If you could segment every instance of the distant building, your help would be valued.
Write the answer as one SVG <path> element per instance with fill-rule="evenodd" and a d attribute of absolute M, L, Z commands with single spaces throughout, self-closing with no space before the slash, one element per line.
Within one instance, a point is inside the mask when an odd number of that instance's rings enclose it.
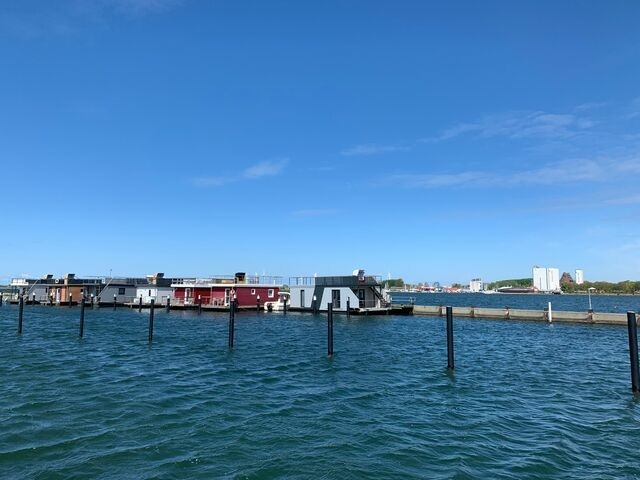
<path fill-rule="evenodd" d="M 476 278 L 471 280 L 469 287 L 470 292 L 479 292 L 483 290 L 482 280 L 480 278 Z"/>
<path fill-rule="evenodd" d="M 575 282 L 577 285 L 581 285 L 584 284 L 584 273 L 582 269 L 576 269 L 575 272 Z"/>
<path fill-rule="evenodd" d="M 567 285 L 574 284 L 574 281 L 571 275 L 567 272 L 563 272 L 562 276 L 560 279 L 560 285 Z"/>
<path fill-rule="evenodd" d="M 560 290 L 560 280 L 559 269 L 555 268 L 533 266 L 533 285 L 538 291 L 547 292 Z"/>

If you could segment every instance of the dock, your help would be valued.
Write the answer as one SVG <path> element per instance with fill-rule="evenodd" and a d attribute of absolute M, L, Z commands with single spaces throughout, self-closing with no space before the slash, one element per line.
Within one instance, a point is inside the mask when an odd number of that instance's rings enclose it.
<path fill-rule="evenodd" d="M 541 310 L 500 308 L 472 307 L 454 307 L 453 312 L 454 317 L 461 317 L 485 319 L 510 320 L 518 320 L 561 323 L 616 325 L 627 326 L 627 313 L 617 313 L 586 311 L 582 312 L 560 311 L 553 310 L 550 317 L 548 309 Z M 414 305 L 413 314 L 425 316 L 442 317 L 446 316 L 446 306 L 422 306 Z M 640 319 L 640 312 L 635 315 Z"/>

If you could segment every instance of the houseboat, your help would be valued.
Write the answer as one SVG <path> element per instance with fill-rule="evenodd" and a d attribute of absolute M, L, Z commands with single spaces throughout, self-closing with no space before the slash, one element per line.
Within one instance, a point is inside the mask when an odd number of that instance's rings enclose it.
<path fill-rule="evenodd" d="M 147 275 L 145 284 L 136 284 L 134 304 L 141 301 L 143 305 L 150 305 L 152 299 L 156 304 L 164 304 L 173 297 L 173 289 L 171 285 L 175 279 L 169 278 L 165 278 L 164 273 L 157 273 L 152 275 Z"/>
<path fill-rule="evenodd" d="M 279 298 L 279 294 L 282 287 L 282 277 L 258 276 L 248 276 L 243 272 L 239 272 L 232 276 L 220 276 L 208 278 L 180 278 L 174 279 L 171 285 L 173 292 L 173 296 L 170 306 L 180 308 L 190 308 L 198 306 L 207 309 L 228 309 L 231 301 L 235 300 L 237 309 L 249 309 L 262 308 L 265 303 L 275 301 Z"/>
<path fill-rule="evenodd" d="M 290 310 L 295 311 L 328 311 L 328 304 L 332 302 L 332 309 L 336 312 L 347 312 L 348 307 L 351 314 L 412 314 L 412 307 L 393 307 L 385 296 L 381 282 L 381 277 L 377 276 L 366 275 L 363 269 L 353 271 L 352 275 L 344 276 L 291 277 L 289 281 L 290 297 Z"/>
<path fill-rule="evenodd" d="M 26 279 L 14 278 L 11 282 L 11 286 L 16 288 L 12 301 L 17 302 L 20 295 L 22 295 L 26 303 L 30 303 L 54 305 L 63 305 L 76 304 L 81 301 L 83 297 L 87 300 L 91 296 L 97 296 L 102 289 L 103 284 L 102 279 L 98 278 L 81 279 L 76 277 L 74 273 L 69 273 L 61 278 L 55 278 L 50 274 L 45 275 L 42 279 Z"/>
<path fill-rule="evenodd" d="M 69 273 L 60 278 L 55 278 L 50 273 L 39 279 L 15 278 L 11 280 L 12 297 L 11 301 L 16 304 L 20 295 L 24 298 L 25 303 L 31 303 L 53 305 L 75 305 L 84 299 L 85 302 L 97 305 L 104 304 L 112 305 L 114 303 L 122 305 L 136 298 L 137 286 L 149 283 L 146 278 L 117 278 L 113 277 L 107 278 L 98 277 L 86 278 L 79 278 L 73 273 Z"/>

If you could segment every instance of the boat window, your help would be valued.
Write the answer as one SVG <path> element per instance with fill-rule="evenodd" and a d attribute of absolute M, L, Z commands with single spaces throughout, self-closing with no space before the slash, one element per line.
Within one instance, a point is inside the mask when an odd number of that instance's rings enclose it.
<path fill-rule="evenodd" d="M 274 289 L 268 289 L 268 298 L 273 298 L 274 296 Z"/>

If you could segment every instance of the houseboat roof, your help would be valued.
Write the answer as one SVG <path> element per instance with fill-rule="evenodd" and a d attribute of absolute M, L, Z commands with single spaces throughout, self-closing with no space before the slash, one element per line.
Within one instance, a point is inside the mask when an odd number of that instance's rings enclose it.
<path fill-rule="evenodd" d="M 240 287 L 244 286 L 259 287 L 279 287 L 283 285 L 282 277 L 270 276 L 246 276 L 241 279 L 237 276 L 219 276 L 203 278 L 194 277 L 192 278 L 174 278 L 171 287 L 196 287 L 205 288 L 217 286 Z"/>
<path fill-rule="evenodd" d="M 290 277 L 288 285 L 295 287 L 312 286 L 320 286 L 329 287 L 333 286 L 338 287 L 377 286 L 381 286 L 382 276 L 370 275 L 365 275 L 363 270 L 359 270 L 352 275 L 340 276 L 311 276 Z"/>

